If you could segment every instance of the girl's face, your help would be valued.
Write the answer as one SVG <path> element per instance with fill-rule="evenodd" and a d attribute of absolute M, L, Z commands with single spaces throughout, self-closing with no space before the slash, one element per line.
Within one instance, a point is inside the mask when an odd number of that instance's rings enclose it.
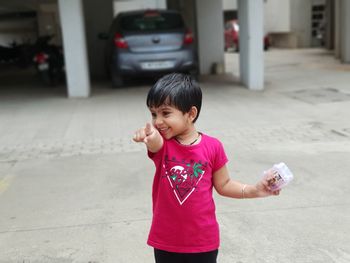
<path fill-rule="evenodd" d="M 194 128 L 193 121 L 194 118 L 193 115 L 196 115 L 196 107 L 191 107 L 195 109 L 195 114 L 193 114 L 193 109 L 188 113 L 184 113 L 176 108 L 172 106 L 166 105 L 162 105 L 157 108 L 152 107 L 150 109 L 152 116 L 152 123 L 157 129 L 165 139 L 171 139 L 171 138 L 184 135 L 184 134 L 192 132 Z"/>

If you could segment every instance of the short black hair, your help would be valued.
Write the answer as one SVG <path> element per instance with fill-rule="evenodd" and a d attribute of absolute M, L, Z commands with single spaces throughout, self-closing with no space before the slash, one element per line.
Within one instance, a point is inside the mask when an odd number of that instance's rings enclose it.
<path fill-rule="evenodd" d="M 149 91 L 147 97 L 146 103 L 148 108 L 155 107 L 157 108 L 164 104 L 176 107 L 176 108 L 184 113 L 188 113 L 191 109 L 193 105 L 196 107 L 198 112 L 196 118 L 192 121 L 195 122 L 199 115 L 201 109 L 202 99 L 202 92 L 200 88 L 198 83 L 189 75 L 184 74 L 180 73 L 171 73 L 160 78 L 156 83 Z"/>

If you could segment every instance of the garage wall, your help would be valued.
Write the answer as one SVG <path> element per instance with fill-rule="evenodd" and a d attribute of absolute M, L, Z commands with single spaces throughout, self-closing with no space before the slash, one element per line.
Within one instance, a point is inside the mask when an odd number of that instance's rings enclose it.
<path fill-rule="evenodd" d="M 38 8 L 37 14 L 38 20 L 38 32 L 39 36 L 48 35 L 52 35 L 54 36 L 50 42 L 50 43 L 60 45 L 62 45 L 62 35 L 59 18 L 58 9 L 57 3 L 53 3 L 49 4 L 40 4 Z"/>
<path fill-rule="evenodd" d="M 277 33 L 286 32 L 290 32 L 291 28 L 290 21 L 290 1 L 288 0 L 267 0 L 269 1 L 265 1 L 264 8 L 264 31 L 267 32 L 279 32 Z"/>
<path fill-rule="evenodd" d="M 7 46 L 14 42 L 18 44 L 23 43 L 33 43 L 37 37 L 37 24 L 36 17 L 33 18 L 17 19 L 0 20 L 0 45 Z"/>
<path fill-rule="evenodd" d="M 290 0 L 291 8 L 291 30 L 297 34 L 298 47 L 305 47 L 318 46 L 319 44 L 312 36 L 312 24 L 315 20 L 313 22 L 312 7 L 314 5 L 325 5 L 327 0 Z"/>
<path fill-rule="evenodd" d="M 6 19 L 0 18 L 0 45 L 5 45 L 14 41 L 18 43 L 34 43 L 38 36 L 47 35 L 54 35 L 54 37 L 50 43 L 62 45 L 62 37 L 59 19 L 57 3 L 50 3 L 48 4 L 39 4 L 35 7 L 37 11 L 32 11 L 35 16 L 27 18 L 23 17 Z"/>
<path fill-rule="evenodd" d="M 106 77 L 105 61 L 104 52 L 105 48 L 106 40 L 99 39 L 99 33 L 107 33 L 112 22 L 113 18 L 113 0 L 99 0 L 98 2 L 95 0 L 84 0 L 83 5 L 84 11 L 85 27 L 87 43 L 90 76 L 95 79 L 98 79 Z"/>
<path fill-rule="evenodd" d="M 223 10 L 222 1 L 202 0 L 196 0 L 196 10 L 198 43 L 200 43 L 198 47 L 199 60 L 200 66 L 200 74 L 208 74 L 212 72 L 215 65 L 224 65 L 224 37 Z"/>
<path fill-rule="evenodd" d="M 168 9 L 173 9 L 179 11 L 182 15 L 186 25 L 188 28 L 193 33 L 196 43 L 197 41 L 197 32 L 196 19 L 195 0 L 167 0 L 167 5 Z"/>
<path fill-rule="evenodd" d="M 223 9 L 226 10 L 237 10 L 238 6 L 237 4 L 237 0 L 223 0 Z"/>
<path fill-rule="evenodd" d="M 291 0 L 264 0 L 264 33 L 270 35 L 270 40 L 272 45 L 277 47 L 286 48 L 293 48 L 297 47 L 296 39 L 295 34 L 291 32 L 291 6 L 290 4 Z M 227 16 L 228 11 L 232 11 L 232 14 L 228 16 L 228 20 L 236 17 L 235 13 L 233 12 L 237 12 L 238 5 L 237 4 L 237 0 L 223 0 L 223 4 L 224 12 Z"/>
<path fill-rule="evenodd" d="M 164 9 L 166 8 L 166 0 L 115 0 L 114 3 L 114 13 L 115 15 L 120 12 L 122 11 L 126 11 L 140 9 L 153 9 L 157 8 Z"/>
<path fill-rule="evenodd" d="M 290 32 L 290 0 L 264 0 L 264 32 Z M 237 4 L 237 0 L 223 0 L 223 11 L 233 10 L 237 10 L 238 6 Z"/>
<path fill-rule="evenodd" d="M 298 47 L 310 47 L 311 43 L 311 18 L 310 20 L 311 12 L 311 1 L 299 0 L 295 0 L 291 1 L 291 30 L 296 33 L 297 39 L 297 43 Z"/>
<path fill-rule="evenodd" d="M 340 33 L 341 49 L 341 61 L 345 63 L 350 63 L 350 15 L 349 17 L 350 9 L 350 1 L 346 0 L 341 0 L 341 3 L 340 8 L 341 6 L 340 14 L 341 20 L 340 18 L 341 24 L 342 24 Z"/>
<path fill-rule="evenodd" d="M 102 0 L 97 1 L 95 0 L 83 0 L 84 8 L 84 14 L 86 35 L 87 41 L 88 55 L 90 74 L 92 78 L 97 79 L 105 78 L 107 76 L 106 71 L 104 54 L 106 42 L 98 37 L 100 33 L 106 33 L 108 32 L 114 16 L 119 12 L 123 11 L 148 8 L 165 8 L 165 0 L 128 0 L 124 1 Z"/>
<path fill-rule="evenodd" d="M 312 5 L 325 5 L 327 0 L 264 0 L 264 29 L 265 33 L 272 33 L 272 39 L 275 40 L 272 44 L 276 43 L 277 40 L 281 45 L 277 46 L 294 47 L 305 47 L 318 46 L 321 44 L 312 37 L 312 21 L 312 9 Z M 223 0 L 223 5 L 224 11 L 233 10 L 237 10 L 237 0 Z"/>

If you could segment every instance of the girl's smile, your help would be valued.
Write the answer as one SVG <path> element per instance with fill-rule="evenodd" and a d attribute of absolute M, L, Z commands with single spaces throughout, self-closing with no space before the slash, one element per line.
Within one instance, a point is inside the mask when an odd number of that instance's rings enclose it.
<path fill-rule="evenodd" d="M 159 128 L 157 127 L 158 130 L 163 136 L 166 135 L 167 131 L 168 133 L 169 128 Z"/>
<path fill-rule="evenodd" d="M 195 107 L 188 112 L 184 113 L 175 107 L 168 105 L 162 105 L 156 108 L 154 107 L 150 108 L 152 116 L 152 122 L 154 126 L 160 133 L 165 139 L 170 139 L 174 137 L 183 143 L 189 141 L 194 137 L 197 136 L 197 132 L 193 123 L 193 120 L 196 116 L 197 112 Z"/>

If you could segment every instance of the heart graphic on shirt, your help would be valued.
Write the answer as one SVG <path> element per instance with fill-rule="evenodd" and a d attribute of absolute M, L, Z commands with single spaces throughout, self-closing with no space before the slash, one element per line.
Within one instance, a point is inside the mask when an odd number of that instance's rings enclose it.
<path fill-rule="evenodd" d="M 170 184 L 177 199 L 181 205 L 186 201 L 193 192 L 202 178 L 204 173 L 202 164 L 198 163 L 186 164 L 186 163 L 174 165 L 174 162 L 168 161 L 166 168 L 166 176 Z"/>

